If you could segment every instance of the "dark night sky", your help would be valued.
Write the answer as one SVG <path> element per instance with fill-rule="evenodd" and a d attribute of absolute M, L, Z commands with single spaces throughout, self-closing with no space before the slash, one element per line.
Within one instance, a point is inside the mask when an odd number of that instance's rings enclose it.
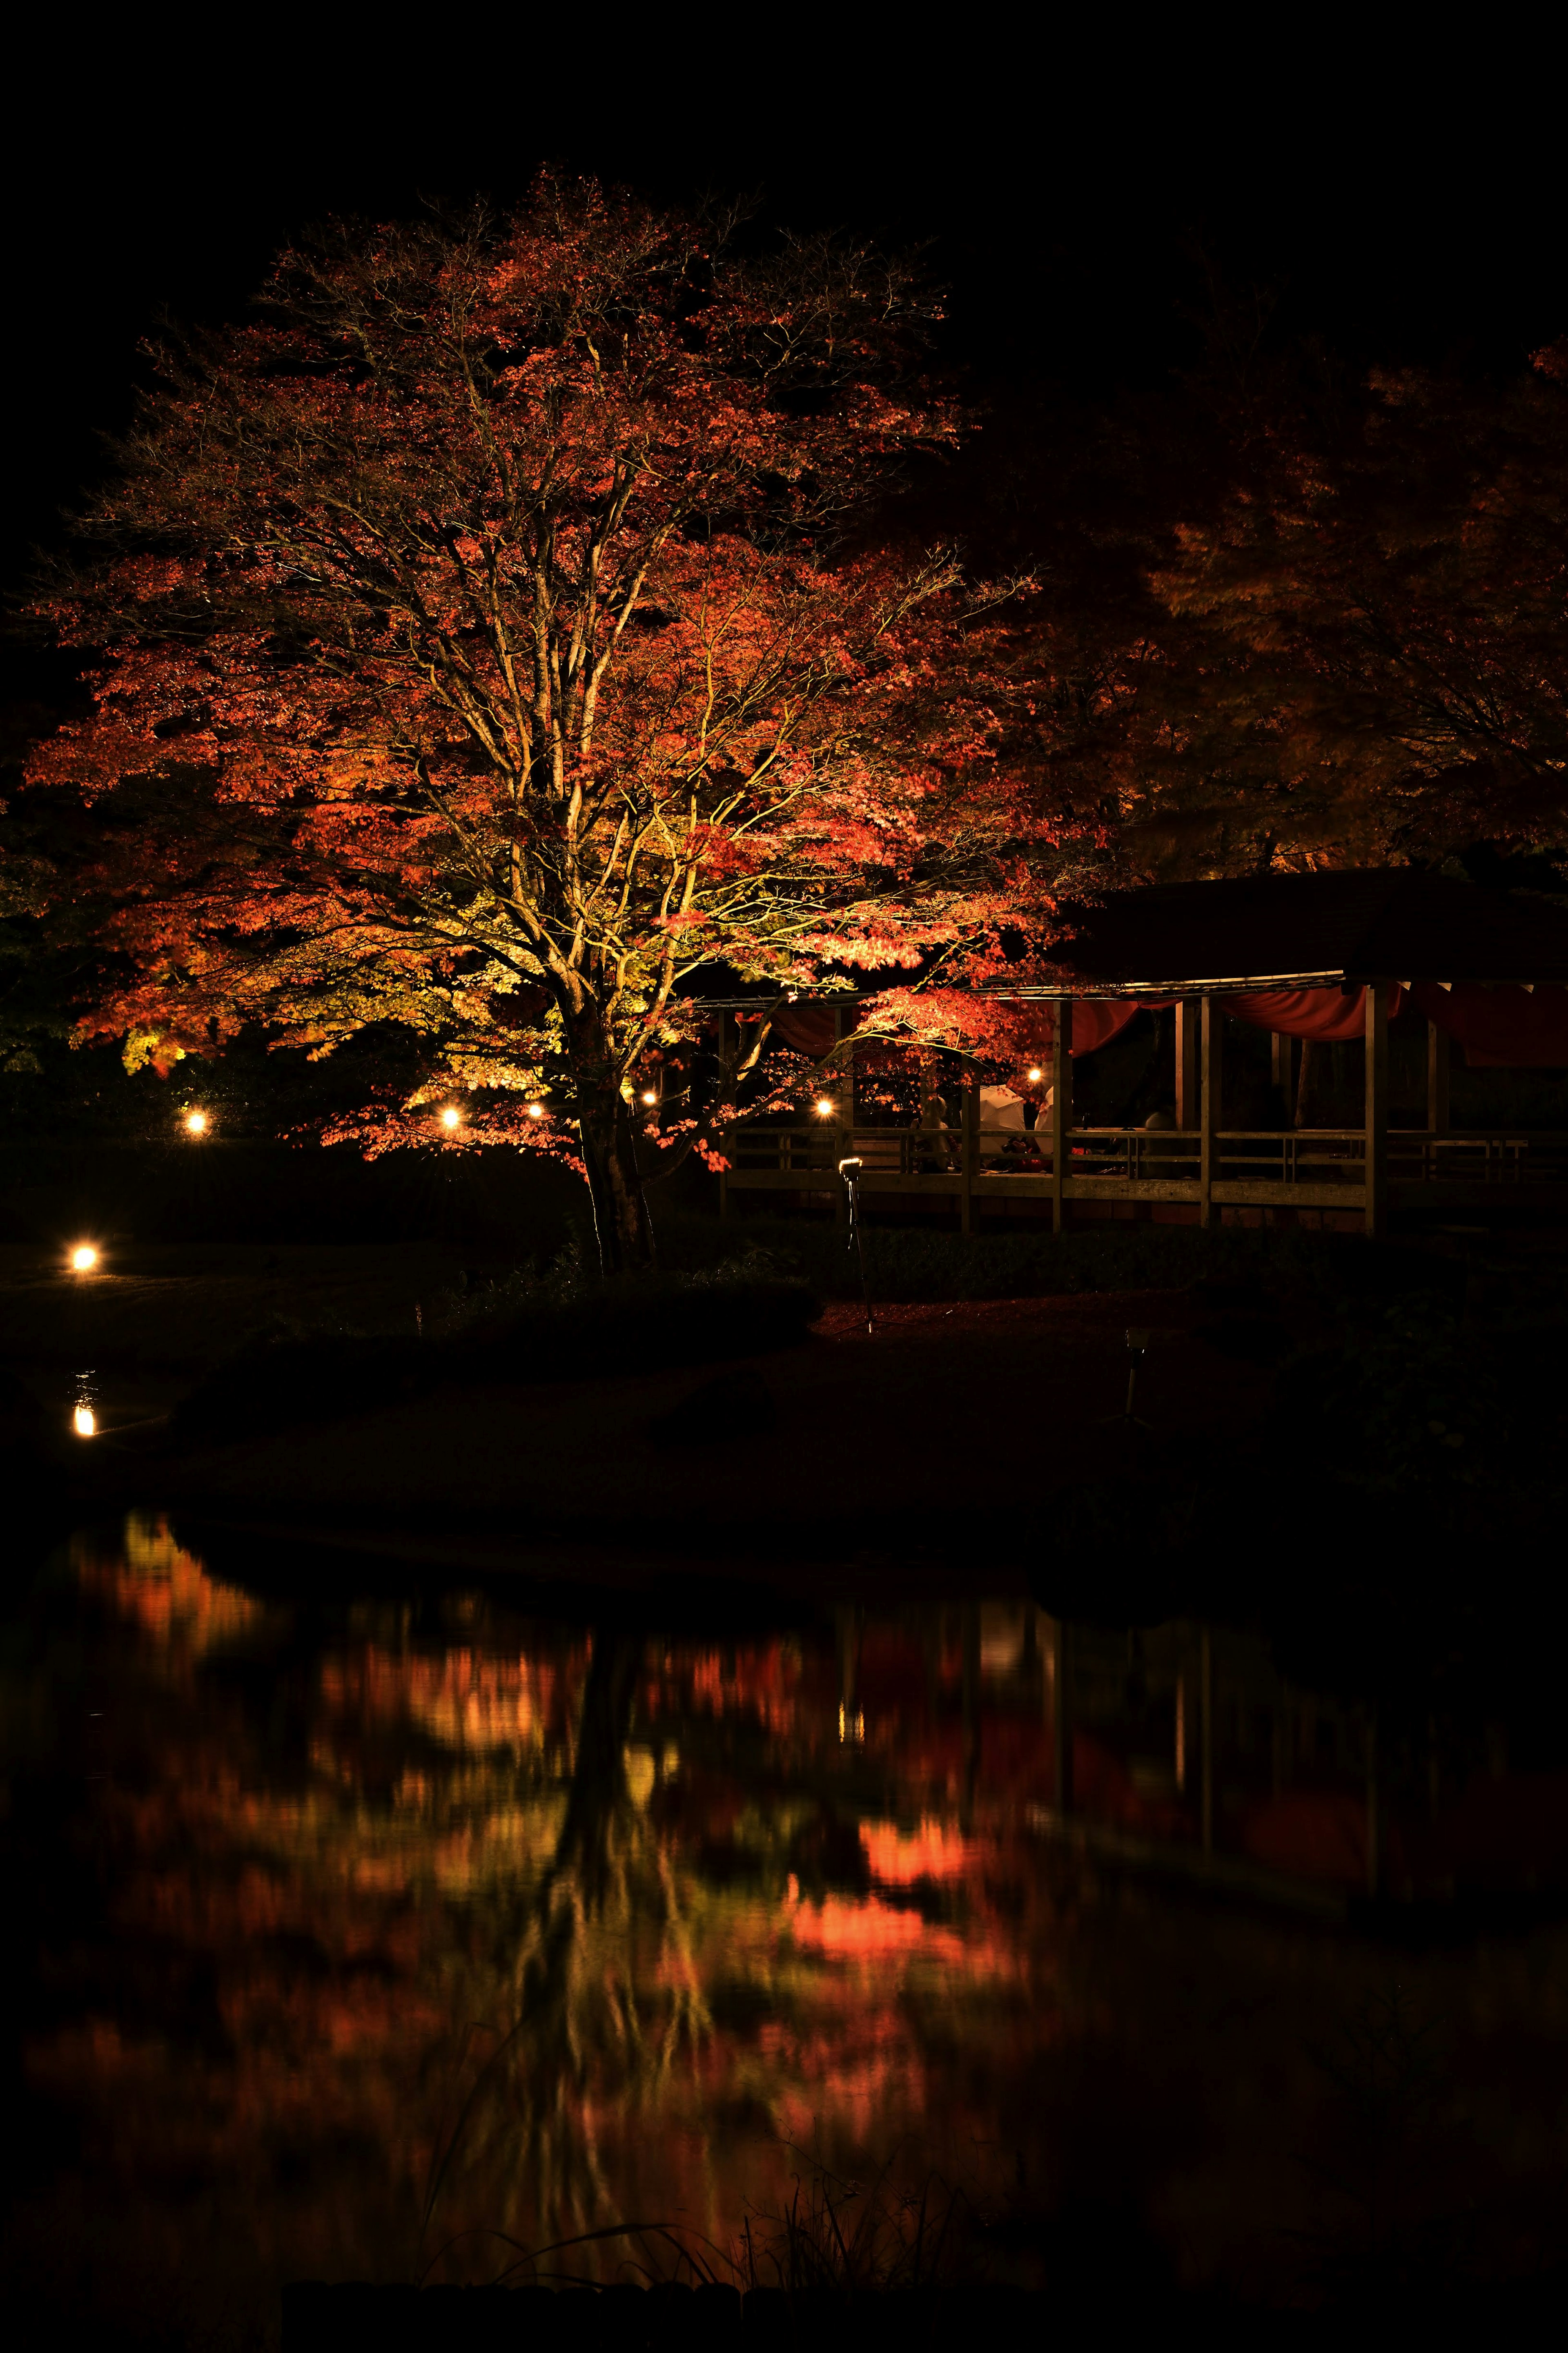
<path fill-rule="evenodd" d="M 668 36 L 638 45 L 628 18 L 584 15 L 567 37 L 536 43 L 529 15 L 369 18 L 363 52 L 321 47 L 319 15 L 255 18 L 254 47 L 217 47 L 207 17 L 108 47 L 78 18 L 56 47 L 41 43 L 14 96 L 5 147 L 10 406 L 0 557 L 8 584 L 97 463 L 95 433 L 125 421 L 136 341 L 162 307 L 206 320 L 238 311 L 279 241 L 328 211 L 411 212 L 423 194 L 519 195 L 544 156 L 670 198 L 702 188 L 760 188 L 773 217 L 863 227 L 892 241 L 932 238 L 931 267 L 952 289 L 953 342 L 990 373 L 1046 375 L 1089 396 L 1166 371 L 1184 356 L 1182 236 L 1198 229 L 1233 280 L 1279 283 L 1288 322 L 1321 332 L 1357 359 L 1417 357 L 1504 368 L 1568 325 L 1565 201 L 1551 107 L 1555 65 L 1523 37 L 1479 55 L 1435 47 L 1427 17 L 1420 55 L 1368 47 L 1363 20 L 1281 19 L 1268 46 L 1242 16 L 1155 45 L 1130 15 L 1099 45 L 1065 36 L 1050 15 L 922 19 L 800 10 L 667 17 Z"/>

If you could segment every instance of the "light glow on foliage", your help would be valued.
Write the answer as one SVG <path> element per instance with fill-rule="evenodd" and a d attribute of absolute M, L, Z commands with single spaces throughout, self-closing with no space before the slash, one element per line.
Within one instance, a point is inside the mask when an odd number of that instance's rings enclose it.
<path fill-rule="evenodd" d="M 516 1143 L 549 1092 L 563 1113 L 534 1139 L 584 1168 L 607 1266 L 639 1263 L 651 1248 L 625 1091 L 638 1062 L 707 1037 L 693 998 L 717 965 L 781 997 L 855 971 L 903 976 L 921 1018 L 886 1006 L 883 1031 L 956 1043 L 921 977 L 940 963 L 945 1002 L 1006 964 L 1002 943 L 1049 928 L 1043 855 L 1084 830 L 1045 791 L 1021 584 L 976 587 L 949 549 L 911 557 L 855 542 L 845 519 L 878 500 L 902 459 L 956 440 L 956 411 L 919 375 L 919 346 L 937 308 L 900 266 L 830 241 L 795 240 L 765 263 L 731 257 L 710 226 L 547 178 L 517 218 L 387 227 L 284 257 L 266 294 L 266 320 L 165 354 L 123 475 L 89 523 L 110 560 L 48 610 L 66 643 L 96 649 L 97 710 L 37 747 L 33 779 L 130 802 L 140 821 L 106 829 L 93 888 L 116 909 L 110 930 L 127 980 L 83 1025 L 124 1039 L 129 1065 L 217 1051 L 251 1022 L 319 1059 L 378 1024 L 402 1029 L 426 1049 L 423 1079 L 403 1101 L 371 1100 L 324 1131 L 371 1154 L 427 1141 L 435 1092 L 464 1089 L 466 1141 Z M 720 1137 L 767 1040 L 762 1023 L 703 1121 Z M 658 1146 L 681 1154 L 698 1139 L 679 1122 Z"/>

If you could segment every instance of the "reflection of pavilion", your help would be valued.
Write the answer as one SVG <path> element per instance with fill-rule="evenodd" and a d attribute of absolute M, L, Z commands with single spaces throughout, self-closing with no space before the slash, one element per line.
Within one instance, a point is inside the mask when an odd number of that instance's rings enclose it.
<path fill-rule="evenodd" d="M 1375 1704 L 1299 1684 L 1281 1672 L 1266 1637 L 1192 1620 L 1116 1632 L 1053 1619 L 1026 1603 L 995 1602 L 859 1621 L 852 1664 L 840 1630 L 842 1694 L 859 1713 L 867 1755 L 901 1757 L 916 1781 L 942 1707 L 933 1659 L 945 1661 L 946 1717 L 953 1728 L 947 1803 L 964 1831 L 1021 1819 L 1035 1833 L 1146 1873 L 1336 1916 L 1357 1896 L 1429 1902 L 1468 1893 L 1568 1889 L 1568 1776 L 1510 1777 L 1495 1727 L 1488 1736 L 1489 1761 L 1440 1755 L 1435 1722 L 1415 1742 L 1381 1734 Z M 917 1645 L 927 1685 L 923 1707 L 910 1686 Z"/>
<path fill-rule="evenodd" d="M 780 1008 L 773 1018 L 780 1039 L 824 1061 L 837 1116 L 793 1124 L 742 1125 L 731 1134 L 725 1191 L 831 1192 L 838 1160 L 852 1152 L 863 1159 L 866 1193 L 956 1200 L 966 1230 L 984 1203 L 1049 1212 L 1056 1229 L 1078 1216 L 1156 1214 L 1213 1224 L 1229 1214 L 1296 1211 L 1381 1232 L 1391 1208 L 1568 1203 L 1568 1134 L 1450 1126 L 1448 1071 L 1456 1041 L 1471 1067 L 1568 1069 L 1568 918 L 1552 904 L 1403 870 L 1263 876 L 1119 894 L 1083 914 L 1044 984 L 985 993 L 1037 1013 L 1042 1083 L 1026 1113 L 991 1124 L 973 1076 L 963 1084 L 957 1123 L 943 1110 L 901 1127 L 862 1123 L 856 1100 L 853 999 Z M 1153 1127 L 1084 1128 L 1072 1116 L 1071 1060 L 1102 1049 L 1141 1014 L 1174 1008 L 1169 1094 L 1173 1118 Z M 1226 1031 L 1231 1021 L 1270 1035 L 1270 1118 L 1238 1126 L 1226 1123 Z M 1346 1126 L 1309 1126 L 1315 1058 L 1324 1048 L 1354 1049 L 1363 1117 Z M 1401 1040 L 1423 1023 L 1426 1113 L 1423 1125 L 1392 1126 L 1389 1022 Z M 755 998 L 713 1003 L 726 1024 L 755 1013 Z"/>

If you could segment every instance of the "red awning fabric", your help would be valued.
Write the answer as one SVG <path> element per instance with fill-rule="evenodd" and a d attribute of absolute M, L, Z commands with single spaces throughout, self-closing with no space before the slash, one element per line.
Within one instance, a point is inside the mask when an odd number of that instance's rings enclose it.
<path fill-rule="evenodd" d="M 1415 983 L 1410 994 L 1430 1020 L 1461 1041 L 1469 1068 L 1568 1068 L 1568 988 L 1542 985 L 1531 991 L 1513 986 L 1488 987 L 1474 984 L 1457 984 L 1448 991 L 1433 983 Z"/>
<path fill-rule="evenodd" d="M 1070 1057 L 1075 1060 L 1109 1043 L 1125 1029 L 1142 1008 L 1139 1000 L 1075 999 L 1072 1012 Z M 1047 1013 L 1047 1027 L 1054 1041 L 1054 1023 Z"/>
<path fill-rule="evenodd" d="M 773 1017 L 773 1032 L 783 1043 L 817 1060 L 826 1056 L 835 1043 L 835 1016 L 832 1007 L 817 1003 L 783 1007 Z M 1140 1001 L 1092 999 L 1074 1003 L 1072 1058 L 1095 1051 L 1121 1032 L 1140 1010 Z M 1043 1051 L 1048 1051 L 1055 1034 L 1050 1007 L 1038 1008 Z"/>
<path fill-rule="evenodd" d="M 1452 996 L 1417 985 L 1412 994 L 1424 1006 L 1431 996 L 1442 1009 L 1432 1015 L 1468 1043 L 1473 1033 L 1487 1059 L 1499 1061 L 1568 1063 L 1568 990 L 1539 990 L 1532 996 L 1519 988 L 1456 987 Z M 1265 1029 L 1321 1042 L 1347 1042 L 1364 1039 L 1366 987 L 1322 987 L 1219 995 L 1222 1010 Z M 1175 999 L 1076 998 L 1073 1003 L 1072 1058 L 1096 1051 L 1121 1033 L 1141 1009 L 1162 1010 Z M 784 1043 L 815 1059 L 826 1057 L 835 1042 L 834 1008 L 818 1003 L 785 1007 L 773 1016 L 773 1030 Z M 1037 1005 L 1044 1051 L 1054 1037 L 1054 1015 L 1049 1000 Z M 1399 1013 L 1405 993 L 1399 985 L 1388 986 L 1388 1018 Z M 1560 1050 L 1518 1050 L 1536 1039 Z M 1481 1008 L 1473 1024 L 1468 1009 L 1473 1000 Z M 1517 1018 L 1509 1007 L 1526 1008 Z"/>
<path fill-rule="evenodd" d="M 1272 1031 L 1321 1042 L 1347 1042 L 1365 1037 L 1366 991 L 1365 986 L 1348 990 L 1340 987 L 1273 990 L 1222 996 L 1224 1009 L 1250 1023 Z M 1396 985 L 1389 988 L 1388 1016 L 1391 1020 L 1399 1011 L 1405 992 Z"/>
<path fill-rule="evenodd" d="M 773 1017 L 773 1031 L 784 1044 L 816 1060 L 823 1059 L 834 1046 L 836 1016 L 833 1008 L 820 1004 L 804 1004 L 783 1007 Z"/>

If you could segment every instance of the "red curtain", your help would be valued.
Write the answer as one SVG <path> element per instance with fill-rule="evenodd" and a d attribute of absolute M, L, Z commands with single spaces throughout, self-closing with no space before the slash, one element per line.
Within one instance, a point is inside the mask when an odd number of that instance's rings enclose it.
<path fill-rule="evenodd" d="M 1224 1009 L 1252 1024 L 1277 1032 L 1321 1042 L 1346 1042 L 1365 1038 L 1366 990 L 1363 986 L 1349 991 L 1336 987 L 1272 990 L 1223 996 L 1218 999 Z M 1404 993 L 1398 985 L 1389 987 L 1388 1016 L 1391 1020 L 1399 1011 Z"/>
<path fill-rule="evenodd" d="M 828 1006 L 810 1003 L 783 1007 L 773 1018 L 773 1031 L 784 1044 L 815 1060 L 822 1060 L 831 1050 L 835 1042 L 835 1011 Z M 742 1020 L 759 1017 L 741 1015 Z"/>
<path fill-rule="evenodd" d="M 1142 1000 L 1075 999 L 1072 1011 L 1070 1056 L 1073 1060 L 1103 1047 L 1124 1029 L 1141 1008 Z M 1054 1039 L 1054 1017 L 1047 1012 L 1047 1028 Z"/>
<path fill-rule="evenodd" d="M 1097 1050 L 1123 1030 L 1140 1009 L 1139 1001 L 1088 999 L 1074 1002 L 1072 1058 Z M 833 1008 L 823 1004 L 800 1004 L 783 1008 L 773 1018 L 773 1030 L 782 1042 L 802 1053 L 820 1060 L 835 1043 Z M 1055 1033 L 1050 1008 L 1042 1008 L 1044 1039 L 1049 1041 Z"/>
<path fill-rule="evenodd" d="M 1568 1063 L 1568 991 L 1458 988 L 1451 995 L 1417 984 L 1413 995 L 1444 1025 L 1464 1039 L 1471 1062 Z M 1329 987 L 1217 995 L 1222 1009 L 1259 1028 L 1321 1042 L 1347 1042 L 1365 1038 L 1365 987 Z M 1158 1010 L 1175 1000 L 1081 998 L 1073 1001 L 1072 1058 L 1094 1052 L 1121 1033 L 1141 1008 Z M 827 1054 L 834 1042 L 834 1011 L 821 1003 L 788 1006 L 774 1016 L 774 1029 L 783 1042 L 817 1060 Z M 1388 987 L 1389 1018 L 1399 1012 L 1405 992 L 1396 983 Z M 1048 1001 L 1038 1008 L 1046 1040 L 1053 1036 L 1054 1013 Z"/>
<path fill-rule="evenodd" d="M 1557 1068 L 1568 1066 L 1568 988 L 1541 986 L 1531 991 L 1516 987 L 1485 987 L 1458 983 L 1448 991 L 1433 983 L 1416 983 L 1411 991 L 1413 998 L 1428 1018 L 1462 1043 L 1468 1067 Z"/>

